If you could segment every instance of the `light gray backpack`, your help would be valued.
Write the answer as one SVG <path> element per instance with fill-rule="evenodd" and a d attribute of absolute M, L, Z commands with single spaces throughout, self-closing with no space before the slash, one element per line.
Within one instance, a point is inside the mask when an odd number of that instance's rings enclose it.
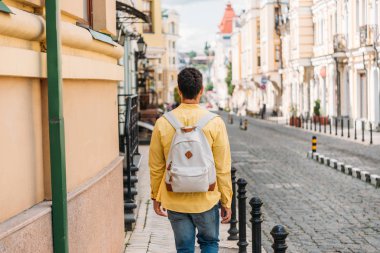
<path fill-rule="evenodd" d="M 202 130 L 211 120 L 219 115 L 208 113 L 194 126 L 190 127 L 184 127 L 176 118 L 172 112 L 168 112 L 164 116 L 175 129 L 176 132 L 173 138 L 166 163 L 167 168 L 165 180 L 167 189 L 168 191 L 181 193 L 202 192 L 213 191 L 216 184 L 216 175 L 215 164 L 212 151 L 208 142 Z"/>

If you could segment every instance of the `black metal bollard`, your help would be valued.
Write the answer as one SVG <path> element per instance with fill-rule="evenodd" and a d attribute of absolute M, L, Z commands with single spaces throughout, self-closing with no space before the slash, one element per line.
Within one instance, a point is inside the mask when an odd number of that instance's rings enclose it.
<path fill-rule="evenodd" d="M 261 224 L 263 220 L 261 216 L 262 215 L 261 211 L 261 207 L 263 204 L 260 198 L 256 197 L 253 197 L 250 201 L 249 203 L 251 207 L 251 221 L 250 219 L 252 226 L 252 253 L 261 253 Z"/>
<path fill-rule="evenodd" d="M 281 225 L 277 225 L 272 229 L 271 234 L 274 240 L 272 247 L 274 249 L 274 253 L 285 253 L 288 247 L 286 243 L 286 239 L 289 233 L 285 227 Z"/>
<path fill-rule="evenodd" d="M 366 122 L 362 121 L 362 142 L 365 142 L 365 138 L 364 136 L 365 132 L 364 134 L 365 130 L 365 123 Z"/>
<path fill-rule="evenodd" d="M 346 137 L 350 138 L 351 137 L 350 134 L 350 119 L 348 118 L 347 124 L 348 136 Z"/>
<path fill-rule="evenodd" d="M 335 134 L 337 137 L 338 133 L 338 118 L 335 118 Z"/>
<path fill-rule="evenodd" d="M 228 120 L 229 124 L 233 124 L 233 115 L 231 114 L 228 115 Z"/>
<path fill-rule="evenodd" d="M 371 121 L 370 126 L 370 143 L 372 146 L 373 142 L 373 126 Z"/>
<path fill-rule="evenodd" d="M 354 139 L 357 140 L 357 122 L 355 119 L 354 124 L 355 124 L 354 129 Z"/>
<path fill-rule="evenodd" d="M 344 120 L 345 119 L 341 118 L 341 137 L 344 137 Z"/>
<path fill-rule="evenodd" d="M 240 239 L 238 237 L 237 221 L 236 210 L 236 173 L 237 169 L 234 167 L 233 166 L 231 170 L 232 186 L 233 194 L 232 198 L 232 202 L 231 206 L 232 212 L 230 223 L 230 228 L 228 231 L 229 235 L 227 239 L 230 240 L 236 240 Z"/>
<path fill-rule="evenodd" d="M 248 244 L 246 238 L 246 187 L 247 183 L 246 180 L 240 178 L 237 182 L 238 188 L 238 197 L 237 195 L 238 201 L 238 206 L 239 210 L 238 214 L 239 228 L 239 240 L 237 244 L 239 247 L 239 253 L 247 253 L 247 248 Z"/>
<path fill-rule="evenodd" d="M 332 120 L 333 119 L 329 118 L 329 122 L 330 136 L 332 133 Z"/>
<path fill-rule="evenodd" d="M 241 128 L 243 124 L 243 120 L 244 119 L 240 118 L 240 124 L 239 122 L 240 128 Z"/>

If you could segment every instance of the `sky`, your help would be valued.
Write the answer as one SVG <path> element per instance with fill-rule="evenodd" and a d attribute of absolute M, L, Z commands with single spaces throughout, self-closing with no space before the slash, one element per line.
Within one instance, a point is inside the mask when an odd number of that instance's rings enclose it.
<path fill-rule="evenodd" d="M 203 51 L 204 46 L 206 41 L 210 42 L 214 40 L 217 32 L 218 32 L 218 26 L 222 19 L 227 2 L 227 0 L 162 0 L 162 8 L 173 9 L 179 13 L 180 17 L 180 34 L 181 38 L 178 42 L 179 52 L 185 52 L 193 50 L 196 51 Z M 235 10 L 236 14 L 239 14 L 242 9 L 244 9 L 245 3 L 246 0 L 231 0 L 232 5 Z"/>

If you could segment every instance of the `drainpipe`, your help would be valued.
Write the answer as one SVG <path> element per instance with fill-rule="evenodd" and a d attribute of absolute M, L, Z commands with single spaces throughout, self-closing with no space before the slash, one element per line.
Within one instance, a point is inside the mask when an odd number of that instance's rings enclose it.
<path fill-rule="evenodd" d="M 130 54 L 129 48 L 130 44 L 129 35 L 127 31 L 123 31 L 125 32 L 124 52 L 124 94 L 128 94 L 128 95 L 132 94 L 131 88 L 131 84 L 129 80 L 130 78 L 129 74 L 130 72 L 130 67 L 129 62 L 130 58 L 129 54 Z"/>
<path fill-rule="evenodd" d="M 50 152 L 51 174 L 52 206 L 52 221 L 53 243 L 54 253 L 69 253 L 68 244 L 67 206 L 66 173 L 65 146 L 64 123 L 62 108 L 62 87 L 61 64 L 60 16 L 60 0 L 49 0 L 45 1 L 46 13 L 46 27 L 47 49 L 47 66 L 48 88 L 48 102 L 49 120 Z"/>

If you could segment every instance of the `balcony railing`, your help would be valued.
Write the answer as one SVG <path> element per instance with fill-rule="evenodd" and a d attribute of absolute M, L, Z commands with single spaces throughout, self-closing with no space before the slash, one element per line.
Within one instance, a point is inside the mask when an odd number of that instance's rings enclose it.
<path fill-rule="evenodd" d="M 335 34 L 333 38 L 333 43 L 334 53 L 337 53 L 346 52 L 347 48 L 347 38 L 345 34 Z"/>

